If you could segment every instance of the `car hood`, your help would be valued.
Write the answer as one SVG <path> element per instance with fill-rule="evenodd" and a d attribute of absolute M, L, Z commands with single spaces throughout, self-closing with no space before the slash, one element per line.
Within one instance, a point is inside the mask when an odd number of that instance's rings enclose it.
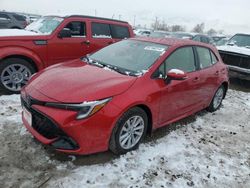
<path fill-rule="evenodd" d="M 216 48 L 220 51 L 222 51 L 234 53 L 246 55 L 250 56 L 250 49 L 245 47 L 232 46 L 228 45 L 223 45 L 225 46 L 219 46 Z"/>
<path fill-rule="evenodd" d="M 43 38 L 46 38 L 47 35 L 43 35 L 40 33 L 38 33 L 22 29 L 0 29 L 0 40 L 16 40 L 20 38 L 21 39 L 30 39 L 30 37 L 34 37 L 37 38 L 39 36 Z"/>
<path fill-rule="evenodd" d="M 28 91 L 32 88 L 51 99 L 53 99 L 56 101 L 64 103 L 81 103 L 85 101 L 90 101 L 108 98 L 122 93 L 128 89 L 135 81 L 138 78 L 134 77 L 125 75 L 98 67 L 91 65 L 89 65 L 79 60 L 68 63 L 65 63 L 53 66 L 46 69 L 35 75 L 27 86 Z M 32 96 L 35 98 L 37 96 Z"/>

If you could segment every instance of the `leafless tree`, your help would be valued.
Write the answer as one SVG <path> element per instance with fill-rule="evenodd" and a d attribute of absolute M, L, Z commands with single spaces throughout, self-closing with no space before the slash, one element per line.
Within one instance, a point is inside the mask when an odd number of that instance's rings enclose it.
<path fill-rule="evenodd" d="M 200 33 L 204 33 L 205 24 L 203 23 L 199 23 L 201 24 L 197 24 L 192 30 L 192 32 Z"/>

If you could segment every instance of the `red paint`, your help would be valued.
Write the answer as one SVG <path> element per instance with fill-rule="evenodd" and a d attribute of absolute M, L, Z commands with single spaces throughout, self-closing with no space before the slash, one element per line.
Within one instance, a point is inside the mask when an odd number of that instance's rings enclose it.
<path fill-rule="evenodd" d="M 163 126 L 181 119 L 208 107 L 216 91 L 220 85 L 224 83 L 228 84 L 228 80 L 227 69 L 220 57 L 217 50 L 212 46 L 188 40 L 156 39 L 145 38 L 143 39 L 131 39 L 136 40 L 149 41 L 169 45 L 169 49 L 163 54 L 143 76 L 139 77 L 128 76 L 86 64 L 80 60 L 76 60 L 69 63 L 62 64 L 43 70 L 32 78 L 30 82 L 22 91 L 22 97 L 27 94 L 36 99 L 42 101 L 51 101 L 63 103 L 80 103 L 86 101 L 99 100 L 112 96 L 112 100 L 103 108 L 94 115 L 82 120 L 76 120 L 76 112 L 39 105 L 33 105 L 32 107 L 53 120 L 65 133 L 79 144 L 80 148 L 77 150 L 59 150 L 64 152 L 78 154 L 89 154 L 108 150 L 110 137 L 113 129 L 118 119 L 129 109 L 135 106 L 140 105 L 146 107 L 150 110 L 152 117 L 152 130 Z M 188 73 L 185 73 L 185 79 L 181 80 L 172 80 L 169 85 L 162 79 L 153 79 L 152 75 L 167 57 L 178 48 L 184 46 L 202 46 L 211 49 L 217 56 L 219 60 L 216 64 L 208 68 Z M 33 135 L 44 144 L 48 144 L 48 141 L 42 136 L 36 133 L 34 129 L 28 128 Z M 27 128 L 27 122 L 23 121 Z"/>
<path fill-rule="evenodd" d="M 76 16 L 65 17 L 65 18 L 52 34 L 48 35 L 22 36 L 0 37 L 0 60 L 8 58 L 14 56 L 18 56 L 29 60 L 35 66 L 38 71 L 48 66 L 64 61 L 76 59 L 84 56 L 89 53 L 96 51 L 110 44 L 122 40 L 120 39 L 109 38 L 107 39 L 100 39 L 92 38 L 91 25 L 92 22 L 99 23 L 104 23 L 127 27 L 132 38 L 134 35 L 132 28 L 128 23 L 111 20 L 104 20 L 96 18 L 91 18 Z M 73 21 L 80 21 L 86 23 L 86 37 L 78 37 L 64 38 L 62 39 L 58 37 L 58 33 L 69 23 Z M 33 41 L 47 41 L 47 45 L 36 45 Z M 89 41 L 89 45 L 85 44 L 86 41 Z"/>

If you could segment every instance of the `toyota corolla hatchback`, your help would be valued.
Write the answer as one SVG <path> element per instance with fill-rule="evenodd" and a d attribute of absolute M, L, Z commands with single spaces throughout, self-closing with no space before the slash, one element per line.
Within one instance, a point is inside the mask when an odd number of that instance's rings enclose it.
<path fill-rule="evenodd" d="M 110 150 L 118 154 L 122 154 L 137 148 L 139 144 L 147 133 L 204 109 L 211 111 L 217 110 L 220 106 L 228 88 L 228 71 L 215 48 L 209 45 L 188 40 L 141 38 L 125 40 L 104 48 L 91 55 L 75 61 L 60 64 L 47 68 L 33 76 L 27 85 L 22 89 L 21 98 L 23 109 L 22 118 L 24 124 L 34 137 L 44 144 L 52 145 L 56 150 L 76 154 L 87 154 Z"/>

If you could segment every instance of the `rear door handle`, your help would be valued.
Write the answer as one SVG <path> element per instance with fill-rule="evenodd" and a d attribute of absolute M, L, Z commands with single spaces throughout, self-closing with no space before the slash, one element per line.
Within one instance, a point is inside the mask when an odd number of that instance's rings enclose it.
<path fill-rule="evenodd" d="M 196 77 L 192 80 L 195 82 L 199 81 L 200 80 L 199 77 Z"/>
<path fill-rule="evenodd" d="M 219 71 L 217 71 L 216 70 L 215 75 L 219 75 Z"/>
<path fill-rule="evenodd" d="M 89 45 L 90 43 L 90 41 L 88 39 L 87 41 L 83 41 L 82 44 L 84 44 Z"/>

